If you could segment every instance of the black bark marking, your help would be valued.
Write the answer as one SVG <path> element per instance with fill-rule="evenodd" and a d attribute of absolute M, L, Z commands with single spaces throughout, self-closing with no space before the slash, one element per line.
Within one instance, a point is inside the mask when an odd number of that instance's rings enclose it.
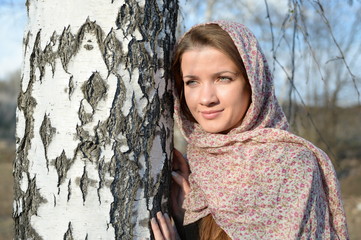
<path fill-rule="evenodd" d="M 111 30 L 104 41 L 105 47 L 105 55 L 104 53 L 105 58 L 105 62 L 109 72 L 116 74 L 116 69 L 119 65 L 121 61 L 122 49 L 122 45 L 120 41 L 116 38 L 115 33 L 112 28 Z"/>
<path fill-rule="evenodd" d="M 86 50 L 90 51 L 94 48 L 93 45 L 89 44 L 85 44 L 84 47 Z M 92 42 L 90 40 L 87 42 Z"/>
<path fill-rule="evenodd" d="M 144 181 L 144 191 L 146 196 L 150 196 L 155 195 L 152 203 L 153 207 L 152 209 L 149 209 L 150 202 L 147 202 L 148 209 L 151 211 L 151 215 L 155 216 L 156 212 L 160 210 L 164 212 L 169 211 L 166 205 L 168 201 L 159 201 L 166 198 L 169 194 L 169 188 L 164 188 L 161 186 L 166 186 L 170 179 L 171 165 L 169 164 L 171 159 L 167 154 L 166 155 L 167 151 L 166 147 L 168 143 L 172 145 L 172 138 L 170 139 L 166 136 L 171 136 L 172 134 L 170 129 L 163 126 L 158 126 L 159 118 L 161 115 L 170 117 L 173 109 L 171 106 L 164 108 L 164 104 L 161 104 L 162 100 L 157 97 L 154 97 L 145 116 L 145 121 L 149 124 L 141 126 L 143 127 L 142 131 L 145 136 L 159 136 L 161 143 L 162 151 L 164 156 L 165 156 L 163 168 L 156 183 L 149 175 L 152 166 L 149 165 L 149 161 L 146 161 L 145 178 L 149 181 Z M 153 138 L 149 138 L 147 142 L 143 144 L 148 148 L 145 154 L 149 159 L 148 153 L 150 153 L 152 148 Z M 156 131 L 153 129 L 160 129 Z M 159 96 L 156 93 L 155 96 Z M 168 101 L 170 99 L 165 99 Z"/>
<path fill-rule="evenodd" d="M 69 222 L 67 231 L 66 232 L 64 235 L 63 239 L 66 240 L 74 240 L 73 234 L 73 230 L 71 222 Z"/>
<path fill-rule="evenodd" d="M 99 101 L 106 97 L 106 93 L 108 88 L 108 84 L 104 81 L 98 72 L 94 72 L 90 77 L 83 85 L 81 88 L 85 98 L 93 108 L 93 112 L 94 114 L 96 108 Z"/>
<path fill-rule="evenodd" d="M 59 40 L 59 44 L 58 51 L 63 68 L 67 73 L 68 64 L 71 58 L 75 53 L 77 44 L 76 45 L 76 40 L 75 36 L 71 33 L 70 26 L 66 27 L 68 28 L 64 28 Z"/>
<path fill-rule="evenodd" d="M 25 194 L 19 200 L 23 208 L 23 212 L 18 216 L 14 216 L 15 224 L 15 235 L 19 237 L 18 239 L 33 239 L 38 240 L 42 239 L 36 231 L 32 227 L 30 223 L 31 216 L 37 215 L 37 211 L 40 205 L 47 202 L 40 194 L 38 189 L 36 185 L 36 176 L 29 181 L 29 185 L 27 190 Z M 23 226 L 27 226 L 26 228 Z"/>
<path fill-rule="evenodd" d="M 107 121 L 101 122 L 100 120 L 94 130 L 95 132 L 95 138 L 98 139 L 99 142 L 105 145 L 110 145 L 111 143 L 111 139 L 107 131 Z"/>
<path fill-rule="evenodd" d="M 103 187 L 104 186 L 106 170 L 104 169 L 105 165 L 104 157 L 99 161 L 98 166 L 98 170 L 99 180 L 97 192 L 98 194 L 98 200 L 101 205 L 101 200 L 100 191 Z"/>
<path fill-rule="evenodd" d="M 118 135 L 125 131 L 126 127 L 125 124 L 126 119 L 121 110 L 126 99 L 126 88 L 124 82 L 120 76 L 116 74 L 117 78 L 117 88 L 115 94 L 116 97 L 114 98 L 110 112 L 110 115 L 106 123 L 106 125 L 107 131 L 111 139 L 116 139 Z"/>
<path fill-rule="evenodd" d="M 71 184 L 71 179 L 69 179 L 68 184 L 68 192 L 67 199 L 68 203 L 71 197 L 72 192 L 71 189 L 72 191 Z"/>
<path fill-rule="evenodd" d="M 163 17 L 164 19 L 163 14 L 160 10 L 158 6 L 157 0 L 149 0 L 145 2 L 144 13 L 143 22 L 139 22 L 138 25 L 143 37 L 152 45 L 153 50 L 155 46 L 158 42 L 159 37 L 158 36 L 164 26 Z M 152 62 L 157 63 L 157 58 L 154 58 Z M 155 41 L 148 41 L 151 39 L 155 39 Z"/>
<path fill-rule="evenodd" d="M 86 141 L 85 141 L 80 144 L 79 143 L 78 150 L 82 153 L 82 157 L 87 159 L 88 160 L 93 163 L 97 163 L 100 157 L 101 150 L 98 142 Z"/>
<path fill-rule="evenodd" d="M 74 87 L 73 76 L 71 76 L 69 80 L 68 89 L 69 87 L 68 95 L 69 93 L 69 100 L 71 100 L 71 97 L 74 91 Z"/>
<path fill-rule="evenodd" d="M 83 99 L 82 101 L 81 99 L 80 108 L 79 106 L 78 116 L 81 122 L 81 125 L 84 125 L 92 121 L 94 119 L 92 118 L 94 114 L 93 109 L 91 113 L 87 112 L 84 107 L 83 101 L 85 101 L 85 99 Z M 87 135 L 89 135 L 88 133 Z"/>
<path fill-rule="evenodd" d="M 87 49 L 87 50 L 91 50 L 93 43 L 89 42 L 83 43 L 83 41 L 85 38 L 85 34 L 91 34 L 95 36 L 97 40 L 97 45 L 98 43 L 104 61 L 105 63 L 104 55 L 105 57 L 105 49 L 103 41 L 105 35 L 103 31 L 100 26 L 95 23 L 95 21 L 90 21 L 89 18 L 86 21 L 86 23 L 82 25 L 78 32 L 76 36 L 75 47 L 77 53 L 80 49 L 81 45 Z"/>
<path fill-rule="evenodd" d="M 97 193 L 98 191 L 98 200 L 100 204 L 102 203 L 101 199 L 100 190 L 105 186 L 109 188 L 111 187 L 112 182 L 108 180 L 105 179 L 107 172 L 108 174 L 111 168 L 111 162 L 107 163 L 106 164 L 105 159 L 104 157 L 99 161 L 98 166 L 98 173 L 99 179 Z"/>
<path fill-rule="evenodd" d="M 40 73 L 39 80 L 41 82 L 45 73 L 45 62 L 41 46 L 40 44 L 41 40 L 41 30 L 39 30 L 36 37 L 34 45 L 33 51 L 30 57 L 31 73 L 35 79 L 35 72 L 36 68 L 38 68 Z"/>
<path fill-rule="evenodd" d="M 50 39 L 50 41 L 45 48 L 43 52 L 43 56 L 42 57 L 44 62 L 42 64 L 45 66 L 46 63 L 50 64 L 52 68 L 52 75 L 54 78 L 55 68 L 55 63 L 57 56 L 58 58 L 58 53 L 55 51 L 53 51 L 53 48 L 56 44 L 58 37 L 58 36 L 55 31 L 53 34 Z"/>
<path fill-rule="evenodd" d="M 41 196 L 39 191 L 36 185 L 36 177 L 35 177 L 30 181 L 29 186 L 27 192 L 26 191 L 27 198 L 25 201 L 25 205 L 28 206 L 29 206 L 29 214 L 32 215 L 37 215 L 37 210 L 41 204 L 42 203 L 46 203 L 47 201 Z"/>
<path fill-rule="evenodd" d="M 58 176 L 58 185 L 57 183 L 58 191 L 58 195 L 60 192 L 60 185 L 65 181 L 67 174 L 67 173 L 71 166 L 74 162 L 75 161 L 67 157 L 64 150 L 63 150 L 60 156 L 55 159 L 54 163 Z"/>
<path fill-rule="evenodd" d="M 56 129 L 55 128 L 51 126 L 51 122 L 47 115 L 48 114 L 45 114 L 40 128 L 40 135 L 44 148 L 45 151 L 46 165 L 49 172 L 49 162 L 47 154 L 48 150 L 48 147 L 56 131 Z"/>
<path fill-rule="evenodd" d="M 139 169 L 136 163 L 133 159 L 129 159 L 127 156 L 120 152 L 120 146 L 115 146 L 115 157 L 117 161 L 116 163 L 115 176 L 111 188 L 113 194 L 114 200 L 111 206 L 111 210 L 110 215 L 112 224 L 115 229 L 116 239 L 132 239 L 132 234 L 134 226 L 131 222 L 131 220 L 133 209 L 133 203 L 136 197 L 136 194 L 139 187 L 141 181 L 140 177 L 138 173 Z"/>
<path fill-rule="evenodd" d="M 28 85 L 25 92 L 21 91 L 18 98 L 18 105 L 19 113 L 24 115 L 25 121 L 25 127 L 23 139 L 18 139 L 18 143 L 16 153 L 16 158 L 14 162 L 14 198 L 16 205 L 13 216 L 15 223 L 15 236 L 19 239 L 25 239 L 29 238 L 36 239 L 41 239 L 40 237 L 32 227 L 30 219 L 32 215 L 36 214 L 37 207 L 44 201 L 41 197 L 36 188 L 35 176 L 31 181 L 29 174 L 29 164 L 28 153 L 31 147 L 31 142 L 34 136 L 34 115 L 33 117 L 34 110 L 37 104 L 35 99 L 32 96 L 33 85 L 36 80 L 35 72 L 36 64 L 37 49 L 40 39 L 40 33 L 38 31 L 32 52 L 30 56 L 30 73 Z M 21 189 L 21 181 L 28 181 L 28 188 L 25 193 Z M 24 175 L 28 179 L 22 179 Z M 20 89 L 23 89 L 22 82 Z"/>
<path fill-rule="evenodd" d="M 122 30 L 125 35 L 130 35 L 134 32 L 136 27 L 136 23 L 141 19 L 142 19 L 141 9 L 138 4 L 136 0 L 129 0 L 121 6 L 118 16 L 115 22 L 118 30 Z"/>
<path fill-rule="evenodd" d="M 101 28 L 95 22 L 91 22 L 88 18 L 85 23 L 84 23 L 75 36 L 71 32 L 70 26 L 64 29 L 59 39 L 59 45 L 57 53 L 61 60 L 63 68 L 68 73 L 68 65 L 72 57 L 80 50 L 81 46 L 90 51 L 94 48 L 94 44 L 90 41 L 83 42 L 86 33 L 88 33 L 96 36 L 97 42 L 103 57 L 104 62 L 106 62 L 105 57 L 106 56 L 105 52 L 105 48 L 103 40 L 104 38 L 104 34 Z"/>
<path fill-rule="evenodd" d="M 25 38 L 23 40 L 23 44 L 25 49 L 27 49 L 28 46 L 31 33 L 32 32 L 28 31 Z"/>
<path fill-rule="evenodd" d="M 55 62 L 58 56 L 58 52 L 57 51 L 53 51 L 53 47 L 56 46 L 57 40 L 59 38 L 55 31 L 52 35 L 51 38 L 50 36 L 49 43 L 45 46 L 44 50 L 42 50 L 41 41 L 41 31 L 40 29 L 37 33 L 32 53 L 30 57 L 31 74 L 34 78 L 35 76 L 35 72 L 36 68 L 39 70 L 40 74 L 39 79 L 38 79 L 41 83 L 45 74 L 45 68 L 46 64 L 49 64 L 52 68 L 52 73 L 54 77 L 55 67 Z M 28 39 L 27 42 L 29 41 Z"/>
<path fill-rule="evenodd" d="M 29 18 L 29 12 L 30 0 L 26 0 L 25 5 L 27 10 L 27 14 Z"/>
<path fill-rule="evenodd" d="M 87 173 L 86 166 L 84 166 L 83 173 L 83 174 L 80 180 L 80 188 L 82 192 L 83 202 L 84 203 L 85 203 L 87 194 L 88 193 L 89 179 Z"/>

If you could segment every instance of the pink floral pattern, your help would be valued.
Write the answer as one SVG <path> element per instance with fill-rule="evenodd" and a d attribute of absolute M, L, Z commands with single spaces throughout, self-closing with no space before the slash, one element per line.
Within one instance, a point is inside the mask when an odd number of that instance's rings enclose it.
<path fill-rule="evenodd" d="M 175 101 L 175 111 L 176 119 L 188 143 L 187 155 L 192 173 L 189 179 L 191 186 L 191 191 L 187 196 L 183 206 L 186 210 L 184 224 L 192 223 L 207 215 L 212 214 L 216 222 L 233 239 L 349 239 L 344 211 L 341 200 L 339 185 L 331 162 L 325 153 L 306 140 L 287 132 L 288 126 L 287 120 L 277 101 L 274 91 L 273 80 L 265 58 L 254 35 L 244 26 L 237 23 L 225 21 L 212 22 L 217 24 L 230 35 L 238 49 L 246 68 L 252 91 L 252 102 L 241 125 L 226 134 L 211 134 L 204 131 L 199 125 L 186 120 L 180 111 L 177 95 Z"/>

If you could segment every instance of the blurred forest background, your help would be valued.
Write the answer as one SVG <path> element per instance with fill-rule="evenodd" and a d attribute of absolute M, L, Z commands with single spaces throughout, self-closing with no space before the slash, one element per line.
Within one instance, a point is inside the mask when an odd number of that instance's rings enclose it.
<path fill-rule="evenodd" d="M 281 102 L 291 124 L 293 132 L 311 141 L 325 151 L 333 161 L 340 181 L 347 216 L 351 239 L 361 239 L 361 95 L 361 0 L 355 0 L 255 0 L 181 0 L 180 6 L 178 35 L 180 35 L 192 25 L 206 21 L 217 19 L 228 19 L 243 23 L 252 29 L 259 40 L 267 57 L 275 78 L 277 96 Z M 0 71 L 0 240 L 12 239 L 13 222 L 11 218 L 12 208 L 12 162 L 15 156 L 15 115 L 17 96 L 20 89 L 21 43 L 26 19 L 25 0 L 0 0 Z M 176 132 L 176 147 L 184 150 L 184 143 Z M 20 41 L 12 34 L 17 31 Z"/>

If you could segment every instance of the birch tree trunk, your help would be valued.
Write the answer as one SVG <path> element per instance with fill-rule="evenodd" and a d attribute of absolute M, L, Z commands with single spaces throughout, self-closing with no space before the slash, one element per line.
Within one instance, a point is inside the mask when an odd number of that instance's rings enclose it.
<path fill-rule="evenodd" d="M 170 162 L 172 147 L 172 96 L 169 75 L 170 53 L 173 47 L 178 7 L 176 0 L 121 0 L 117 1 L 79 0 L 28 0 L 26 4 L 29 18 L 24 40 L 24 59 L 21 92 L 18 99 L 17 120 L 17 155 L 14 165 L 15 189 L 14 214 L 15 224 L 15 239 L 133 239 L 150 238 L 149 218 L 161 209 L 166 210 Z"/>

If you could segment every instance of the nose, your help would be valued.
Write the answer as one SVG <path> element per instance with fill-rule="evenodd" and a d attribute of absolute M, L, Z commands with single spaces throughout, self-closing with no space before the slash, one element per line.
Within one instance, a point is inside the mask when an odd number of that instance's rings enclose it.
<path fill-rule="evenodd" d="M 217 92 L 215 87 L 214 84 L 210 83 L 209 83 L 202 85 L 202 88 L 200 92 L 200 104 L 206 106 L 211 106 L 216 105 L 219 101 L 217 96 Z"/>

